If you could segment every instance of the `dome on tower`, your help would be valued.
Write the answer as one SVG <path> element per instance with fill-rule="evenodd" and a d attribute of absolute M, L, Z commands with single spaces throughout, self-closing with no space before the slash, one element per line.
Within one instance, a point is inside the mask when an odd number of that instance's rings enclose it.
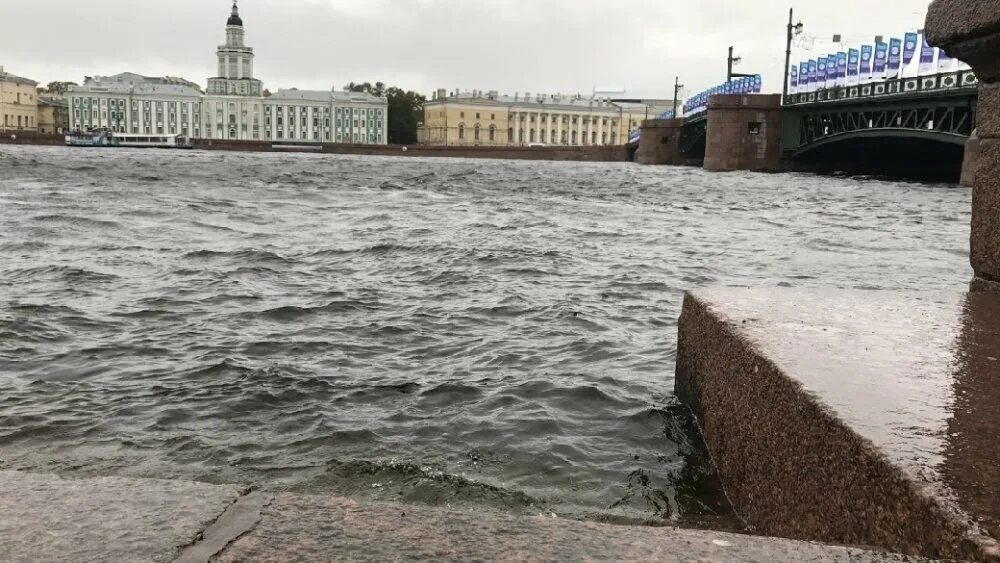
<path fill-rule="evenodd" d="M 239 12 L 236 0 L 234 0 L 231 16 L 229 18 L 227 22 L 227 26 L 242 26 L 243 24 L 242 20 L 239 15 Z"/>

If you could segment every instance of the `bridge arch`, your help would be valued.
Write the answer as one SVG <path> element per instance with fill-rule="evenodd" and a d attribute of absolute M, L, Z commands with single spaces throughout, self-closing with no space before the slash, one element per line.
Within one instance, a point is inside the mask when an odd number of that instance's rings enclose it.
<path fill-rule="evenodd" d="M 922 130 L 903 128 L 878 128 L 845 132 L 826 136 L 800 147 L 792 154 L 792 158 L 797 158 L 830 144 L 850 142 L 860 139 L 915 139 L 954 145 L 964 146 L 969 137 L 961 134 L 934 130 Z"/>
<path fill-rule="evenodd" d="M 876 175 L 909 179 L 950 182 L 957 182 L 960 178 L 965 145 L 969 137 L 957 133 L 941 131 L 898 128 L 881 128 L 851 131 L 825 136 L 798 148 L 789 155 L 798 168 L 824 173 L 843 173 L 855 175 Z"/>

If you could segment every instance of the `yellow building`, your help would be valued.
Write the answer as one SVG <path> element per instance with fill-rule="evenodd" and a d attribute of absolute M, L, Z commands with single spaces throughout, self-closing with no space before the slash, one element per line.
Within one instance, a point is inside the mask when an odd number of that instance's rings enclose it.
<path fill-rule="evenodd" d="M 37 82 L 32 80 L 7 73 L 0 66 L 0 130 L 10 130 L 37 131 L 38 108 L 37 91 Z"/>
<path fill-rule="evenodd" d="M 39 133 L 50 134 L 61 134 L 69 130 L 68 108 L 68 104 L 65 99 L 57 97 L 43 95 L 38 97 L 38 106 L 37 129 Z"/>
<path fill-rule="evenodd" d="M 418 126 L 418 142 L 422 144 L 456 146 L 541 146 L 558 145 L 575 146 L 598 145 L 622 145 L 627 143 L 629 131 L 637 127 L 643 119 L 659 114 L 658 107 L 644 103 L 615 102 L 606 98 L 577 96 L 516 94 L 512 96 L 480 91 L 448 93 L 444 90 L 438 90 L 430 101 L 425 102 L 423 122 Z"/>

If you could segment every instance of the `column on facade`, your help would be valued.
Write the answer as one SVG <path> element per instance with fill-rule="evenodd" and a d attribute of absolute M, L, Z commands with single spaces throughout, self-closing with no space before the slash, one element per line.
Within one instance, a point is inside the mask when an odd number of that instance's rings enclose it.
<path fill-rule="evenodd" d="M 600 145 L 605 145 L 604 136 L 604 120 L 605 118 L 603 112 L 598 116 L 597 137 L 598 137 L 597 144 Z"/>
<path fill-rule="evenodd" d="M 553 144 L 562 144 L 563 120 L 563 114 L 556 114 L 555 116 L 557 132 L 557 137 Z"/>

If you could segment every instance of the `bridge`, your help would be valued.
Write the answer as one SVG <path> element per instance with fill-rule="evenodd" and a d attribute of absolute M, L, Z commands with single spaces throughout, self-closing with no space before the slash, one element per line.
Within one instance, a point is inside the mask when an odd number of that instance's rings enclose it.
<path fill-rule="evenodd" d="M 639 162 L 666 164 L 703 164 L 708 167 L 778 171 L 797 170 L 825 172 L 840 171 L 852 173 L 951 178 L 960 173 L 965 145 L 975 129 L 979 82 L 971 69 L 931 75 L 896 79 L 788 95 L 781 105 L 781 95 L 710 94 L 706 101 L 682 119 L 658 119 L 645 121 L 633 145 Z M 718 152 L 741 153 L 748 158 L 731 158 Z"/>

